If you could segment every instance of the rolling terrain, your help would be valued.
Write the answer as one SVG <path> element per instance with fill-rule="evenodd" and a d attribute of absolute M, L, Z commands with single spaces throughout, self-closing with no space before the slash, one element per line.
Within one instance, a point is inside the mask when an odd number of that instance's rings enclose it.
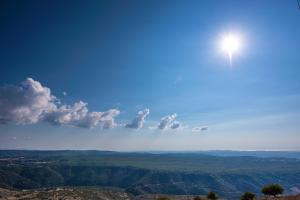
<path fill-rule="evenodd" d="M 132 195 L 161 194 L 184 195 L 205 195 L 208 191 L 213 190 L 226 199 L 237 199 L 244 191 L 251 191 L 259 194 L 262 186 L 266 184 L 275 183 L 281 184 L 286 189 L 286 194 L 299 192 L 300 184 L 300 160 L 295 158 L 273 157 L 235 156 L 216 156 L 198 153 L 127 153 L 92 151 L 0 151 L 0 187 L 10 189 L 31 189 L 67 186 L 75 187 L 86 186 L 115 187 L 120 188 L 125 192 Z"/>

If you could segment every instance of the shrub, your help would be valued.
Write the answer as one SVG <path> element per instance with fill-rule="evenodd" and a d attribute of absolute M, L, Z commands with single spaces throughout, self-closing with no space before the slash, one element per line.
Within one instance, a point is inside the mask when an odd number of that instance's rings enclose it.
<path fill-rule="evenodd" d="M 210 191 L 207 195 L 207 199 L 214 200 L 218 199 L 217 194 L 214 192 Z"/>
<path fill-rule="evenodd" d="M 171 200 L 167 197 L 160 197 L 156 200 Z"/>
<path fill-rule="evenodd" d="M 250 192 L 246 192 L 241 196 L 240 200 L 254 200 L 255 198 L 255 194 Z"/>
<path fill-rule="evenodd" d="M 278 184 L 269 184 L 271 185 L 267 185 L 262 188 L 261 192 L 265 195 L 271 195 L 275 197 L 276 196 L 279 194 L 282 194 L 284 190 L 283 187 Z"/>
<path fill-rule="evenodd" d="M 201 197 L 197 196 L 196 196 L 192 199 L 195 200 L 203 200 Z"/>

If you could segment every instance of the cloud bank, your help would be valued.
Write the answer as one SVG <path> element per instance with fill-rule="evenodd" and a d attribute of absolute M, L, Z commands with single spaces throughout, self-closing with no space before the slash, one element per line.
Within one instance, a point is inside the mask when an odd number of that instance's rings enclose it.
<path fill-rule="evenodd" d="M 150 111 L 149 109 L 145 109 L 143 110 L 138 112 L 138 113 L 131 123 L 125 125 L 126 128 L 130 128 L 137 129 L 142 128 L 145 121 L 145 117 L 146 118 L 148 114 L 149 116 Z"/>
<path fill-rule="evenodd" d="M 104 129 L 114 128 L 119 125 L 115 122 L 115 118 L 120 114 L 120 111 L 116 109 L 111 109 L 102 112 L 94 111 L 89 111 L 87 106 L 88 104 L 82 101 L 76 102 L 72 105 L 61 104 L 58 98 L 51 94 L 51 90 L 32 78 L 28 78 L 19 85 L 8 85 L 0 87 L 0 124 L 14 123 L 15 124 L 32 124 L 40 122 L 40 121 L 47 122 L 53 125 L 62 126 L 64 125 L 85 128 L 89 128 L 100 127 Z M 182 129 L 183 127 L 180 122 L 176 120 L 177 114 L 165 115 L 155 127 L 149 127 L 150 129 L 167 130 L 173 130 Z M 138 112 L 134 119 L 130 123 L 125 124 L 125 128 L 139 129 L 143 127 L 146 117 L 150 114 L 150 110 L 148 108 Z M 195 127 L 191 130 L 194 132 L 200 132 L 208 130 L 207 125 L 202 127 Z"/>
<path fill-rule="evenodd" d="M 120 114 L 120 111 L 116 109 L 111 109 L 104 112 L 88 112 L 87 103 L 80 101 L 71 105 L 60 105 L 59 101 L 55 96 L 51 94 L 51 90 L 49 88 L 42 86 L 40 82 L 36 81 L 31 78 L 28 78 L 18 86 L 13 85 L 0 87 L 0 123 L 3 124 L 11 123 L 20 124 L 32 124 L 41 121 L 45 121 L 55 125 L 69 125 L 86 128 L 92 128 L 98 126 L 105 128 L 112 128 L 117 126 L 114 119 L 116 117 Z"/>

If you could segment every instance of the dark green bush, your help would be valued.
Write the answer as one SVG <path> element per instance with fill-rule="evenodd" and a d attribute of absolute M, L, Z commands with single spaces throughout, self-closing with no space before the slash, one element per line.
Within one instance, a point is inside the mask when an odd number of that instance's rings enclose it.
<path fill-rule="evenodd" d="M 201 197 L 197 196 L 196 196 L 192 199 L 195 200 L 203 200 Z"/>
<path fill-rule="evenodd" d="M 211 191 L 207 194 L 207 199 L 214 200 L 218 199 L 218 197 L 216 193 Z"/>
<path fill-rule="evenodd" d="M 282 186 L 278 184 L 269 184 L 271 185 L 267 185 L 262 188 L 261 192 L 265 195 L 271 195 L 275 197 L 276 196 L 283 193 L 284 190 Z"/>
<path fill-rule="evenodd" d="M 246 192 L 241 196 L 240 200 L 251 200 L 255 199 L 255 194 L 250 192 Z"/>

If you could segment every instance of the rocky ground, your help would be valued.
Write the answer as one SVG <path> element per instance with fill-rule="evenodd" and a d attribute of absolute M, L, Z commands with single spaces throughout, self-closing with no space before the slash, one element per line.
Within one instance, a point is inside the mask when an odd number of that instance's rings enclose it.
<path fill-rule="evenodd" d="M 260 200 L 300 200 L 300 193 L 299 195 L 291 196 L 278 197 L 274 198 L 268 198 L 264 197 L 258 199 Z"/>
<path fill-rule="evenodd" d="M 4 189 L 0 189 L 0 199 L 3 200 L 59 200 L 113 200 L 131 200 L 128 194 L 124 192 L 112 190 L 93 189 L 77 188 L 57 188 L 53 189 L 30 190 L 14 191 Z"/>
<path fill-rule="evenodd" d="M 195 196 L 196 195 L 161 195 L 158 194 L 154 195 L 140 195 L 135 197 L 134 200 L 156 200 L 163 197 L 166 197 L 171 200 L 193 200 Z M 202 199 L 205 200 L 206 200 L 206 198 L 201 196 Z"/>
<path fill-rule="evenodd" d="M 145 195 L 133 196 L 120 190 L 114 189 L 76 187 L 77 188 L 71 188 L 65 187 L 67 188 L 53 188 L 34 190 L 11 190 L 0 188 L 0 199 L 3 200 L 157 200 L 162 197 L 166 197 L 171 200 L 193 200 L 195 196 L 193 195 L 158 195 L 160 194 L 152 195 Z M 277 197 L 276 200 L 296 200 L 300 200 L 300 194 L 295 196 L 281 197 Z M 274 198 L 258 198 L 258 200 L 275 200 Z M 201 196 L 202 200 L 206 200 L 206 197 Z"/>

